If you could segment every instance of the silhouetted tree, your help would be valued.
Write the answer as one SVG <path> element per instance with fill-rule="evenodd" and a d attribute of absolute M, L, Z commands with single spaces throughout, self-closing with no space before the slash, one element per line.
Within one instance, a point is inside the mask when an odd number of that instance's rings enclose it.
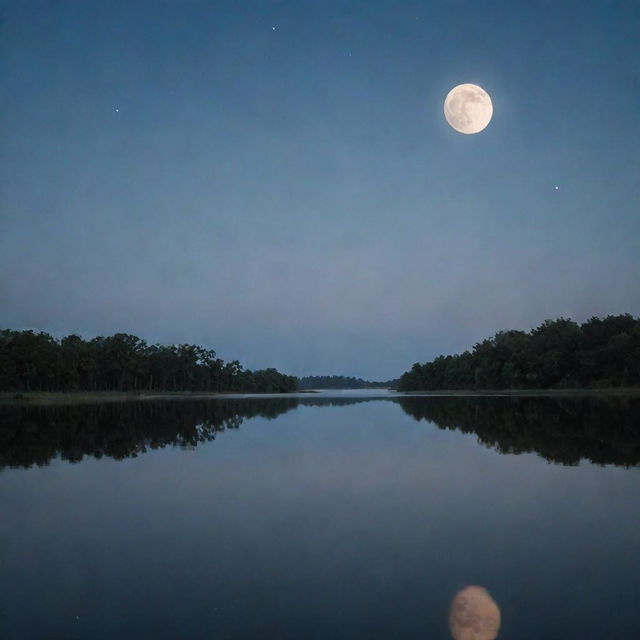
<path fill-rule="evenodd" d="M 640 385 L 640 320 L 626 314 L 618 316 L 609 316 L 603 319 L 593 318 L 580 325 L 568 319 L 548 320 L 528 333 L 521 331 L 504 331 L 475 345 L 472 350 L 454 356 L 440 356 L 425 364 L 416 363 L 401 376 L 398 387 L 401 391 L 422 390 L 560 388 L 601 387 L 630 387 Z"/>
<path fill-rule="evenodd" d="M 58 341 L 48 334 L 29 331 L 1 330 L 0 335 L 0 390 L 35 391 L 115 390 L 126 391 L 152 390 L 161 391 L 248 391 L 277 393 L 297 391 L 297 378 L 283 374 L 272 368 L 258 371 L 244 370 L 238 361 L 225 362 L 217 357 L 215 352 L 196 345 L 182 344 L 176 346 L 150 345 L 135 335 L 120 333 L 108 337 L 99 336 L 87 342 L 77 335 L 69 335 Z"/>
<path fill-rule="evenodd" d="M 393 380 L 384 382 L 375 382 L 364 380 L 360 378 L 333 375 L 331 376 L 307 376 L 299 379 L 299 389 L 353 389 L 376 388 L 393 388 L 397 384 L 397 380 Z"/>

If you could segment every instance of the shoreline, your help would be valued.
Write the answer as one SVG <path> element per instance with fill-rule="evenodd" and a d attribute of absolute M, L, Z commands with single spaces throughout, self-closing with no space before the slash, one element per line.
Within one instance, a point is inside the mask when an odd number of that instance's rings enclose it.
<path fill-rule="evenodd" d="M 30 392 L 0 392 L 0 403 L 5 404 L 46 405 L 51 404 L 79 404 L 142 401 L 187 400 L 208 400 L 230 398 L 290 397 L 325 392 L 336 392 L 342 395 L 350 389 L 328 389 L 326 390 L 304 390 L 279 393 L 256 393 L 232 391 L 226 392 L 194 392 L 148 391 L 144 392 L 120 391 Z M 588 389 L 563 389 L 479 390 L 442 390 L 400 391 L 390 390 L 388 397 L 532 397 L 591 396 L 640 396 L 640 388 L 590 388 Z"/>
<path fill-rule="evenodd" d="M 35 405 L 58 404 L 102 403 L 117 402 L 173 400 L 199 400 L 229 398 L 239 398 L 248 396 L 265 397 L 276 395 L 281 396 L 287 396 L 302 392 L 260 393 L 253 393 L 232 391 L 226 392 L 193 392 L 149 391 L 145 392 L 117 391 L 85 391 L 63 392 L 46 392 L 33 391 L 29 392 L 0 392 L 0 403 L 9 404 L 24 404 Z"/>
<path fill-rule="evenodd" d="M 468 397 L 485 396 L 525 396 L 529 397 L 540 396 L 567 396 L 612 395 L 627 396 L 640 395 L 640 388 L 634 387 L 629 388 L 589 388 L 567 389 L 501 389 L 493 390 L 489 389 L 485 390 L 422 390 L 398 392 L 396 393 L 406 396 L 464 396 Z"/>

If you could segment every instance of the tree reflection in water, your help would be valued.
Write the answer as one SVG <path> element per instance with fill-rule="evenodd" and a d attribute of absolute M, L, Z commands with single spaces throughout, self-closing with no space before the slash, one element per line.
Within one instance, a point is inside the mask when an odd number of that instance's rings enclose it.
<path fill-rule="evenodd" d="M 480 443 L 504 453 L 517 454 L 534 452 L 551 462 L 574 466 L 583 459 L 599 464 L 612 464 L 620 466 L 632 466 L 640 464 L 640 396 L 490 397 L 469 397 L 405 397 L 399 400 L 404 411 L 415 419 L 431 422 L 443 429 L 459 430 L 465 433 L 475 433 Z"/>
<path fill-rule="evenodd" d="M 598 464 L 629 466 L 640 464 L 640 397 L 441 397 L 399 396 L 387 399 L 373 398 L 341 398 L 259 397 L 209 400 L 149 401 L 61 406 L 31 406 L 27 404 L 0 405 L 0 468 L 45 465 L 56 456 L 71 462 L 80 461 L 84 456 L 122 458 L 134 457 L 149 450 L 170 446 L 190 448 L 211 440 L 228 429 L 238 429 L 244 420 L 256 417 L 273 419 L 300 406 L 338 406 L 377 401 L 398 403 L 405 413 L 418 421 L 428 421 L 441 428 L 476 434 L 480 443 L 504 453 L 534 452 L 555 463 L 575 466 L 582 458 Z"/>
<path fill-rule="evenodd" d="M 30 405 L 26 403 L 0 405 L 0 468 L 41 466 L 58 457 L 69 462 L 80 462 L 85 455 L 97 458 L 105 456 L 118 460 L 139 455 L 150 450 L 171 446 L 188 449 L 215 439 L 217 435 L 229 429 L 238 429 L 244 420 L 258 417 L 273 419 L 299 406 L 300 402 L 296 397 L 252 397 L 197 400 L 138 401 L 67 405 Z M 333 399 L 319 402 L 315 399 L 307 399 L 304 404 L 342 405 L 358 402 L 350 399 Z"/>

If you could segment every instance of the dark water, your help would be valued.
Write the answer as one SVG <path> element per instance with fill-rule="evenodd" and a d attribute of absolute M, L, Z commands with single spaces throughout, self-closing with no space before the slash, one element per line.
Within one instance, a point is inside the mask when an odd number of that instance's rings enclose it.
<path fill-rule="evenodd" d="M 640 406 L 639 398 L 371 398 L 342 396 L 335 398 L 261 398 L 51 407 L 0 407 L 0 639 L 196 638 L 219 639 L 278 638 L 449 638 L 448 615 L 450 600 L 464 585 L 483 585 L 498 603 L 502 618 L 500 639 L 626 639 L 640 637 Z"/>

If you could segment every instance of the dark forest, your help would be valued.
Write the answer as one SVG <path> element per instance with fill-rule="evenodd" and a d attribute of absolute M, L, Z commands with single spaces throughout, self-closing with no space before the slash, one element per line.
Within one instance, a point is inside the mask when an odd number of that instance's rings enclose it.
<path fill-rule="evenodd" d="M 165 346 L 157 344 L 149 345 L 142 339 L 134 335 L 122 333 L 86 341 L 77 335 L 70 335 L 58 340 L 44 332 L 2 330 L 0 334 L 0 391 L 170 391 L 275 393 L 297 391 L 297 378 L 283 374 L 272 368 L 252 371 L 244 369 L 238 361 L 226 362 L 216 356 L 216 352 L 199 346 L 187 344 Z"/>
<path fill-rule="evenodd" d="M 512 330 L 500 332 L 461 354 L 442 356 L 423 364 L 417 363 L 400 377 L 398 391 L 431 390 L 593 388 L 620 388 L 640 386 L 640 319 L 625 314 L 601 318 L 593 317 L 581 325 L 569 319 L 548 320 L 529 332 Z"/>

